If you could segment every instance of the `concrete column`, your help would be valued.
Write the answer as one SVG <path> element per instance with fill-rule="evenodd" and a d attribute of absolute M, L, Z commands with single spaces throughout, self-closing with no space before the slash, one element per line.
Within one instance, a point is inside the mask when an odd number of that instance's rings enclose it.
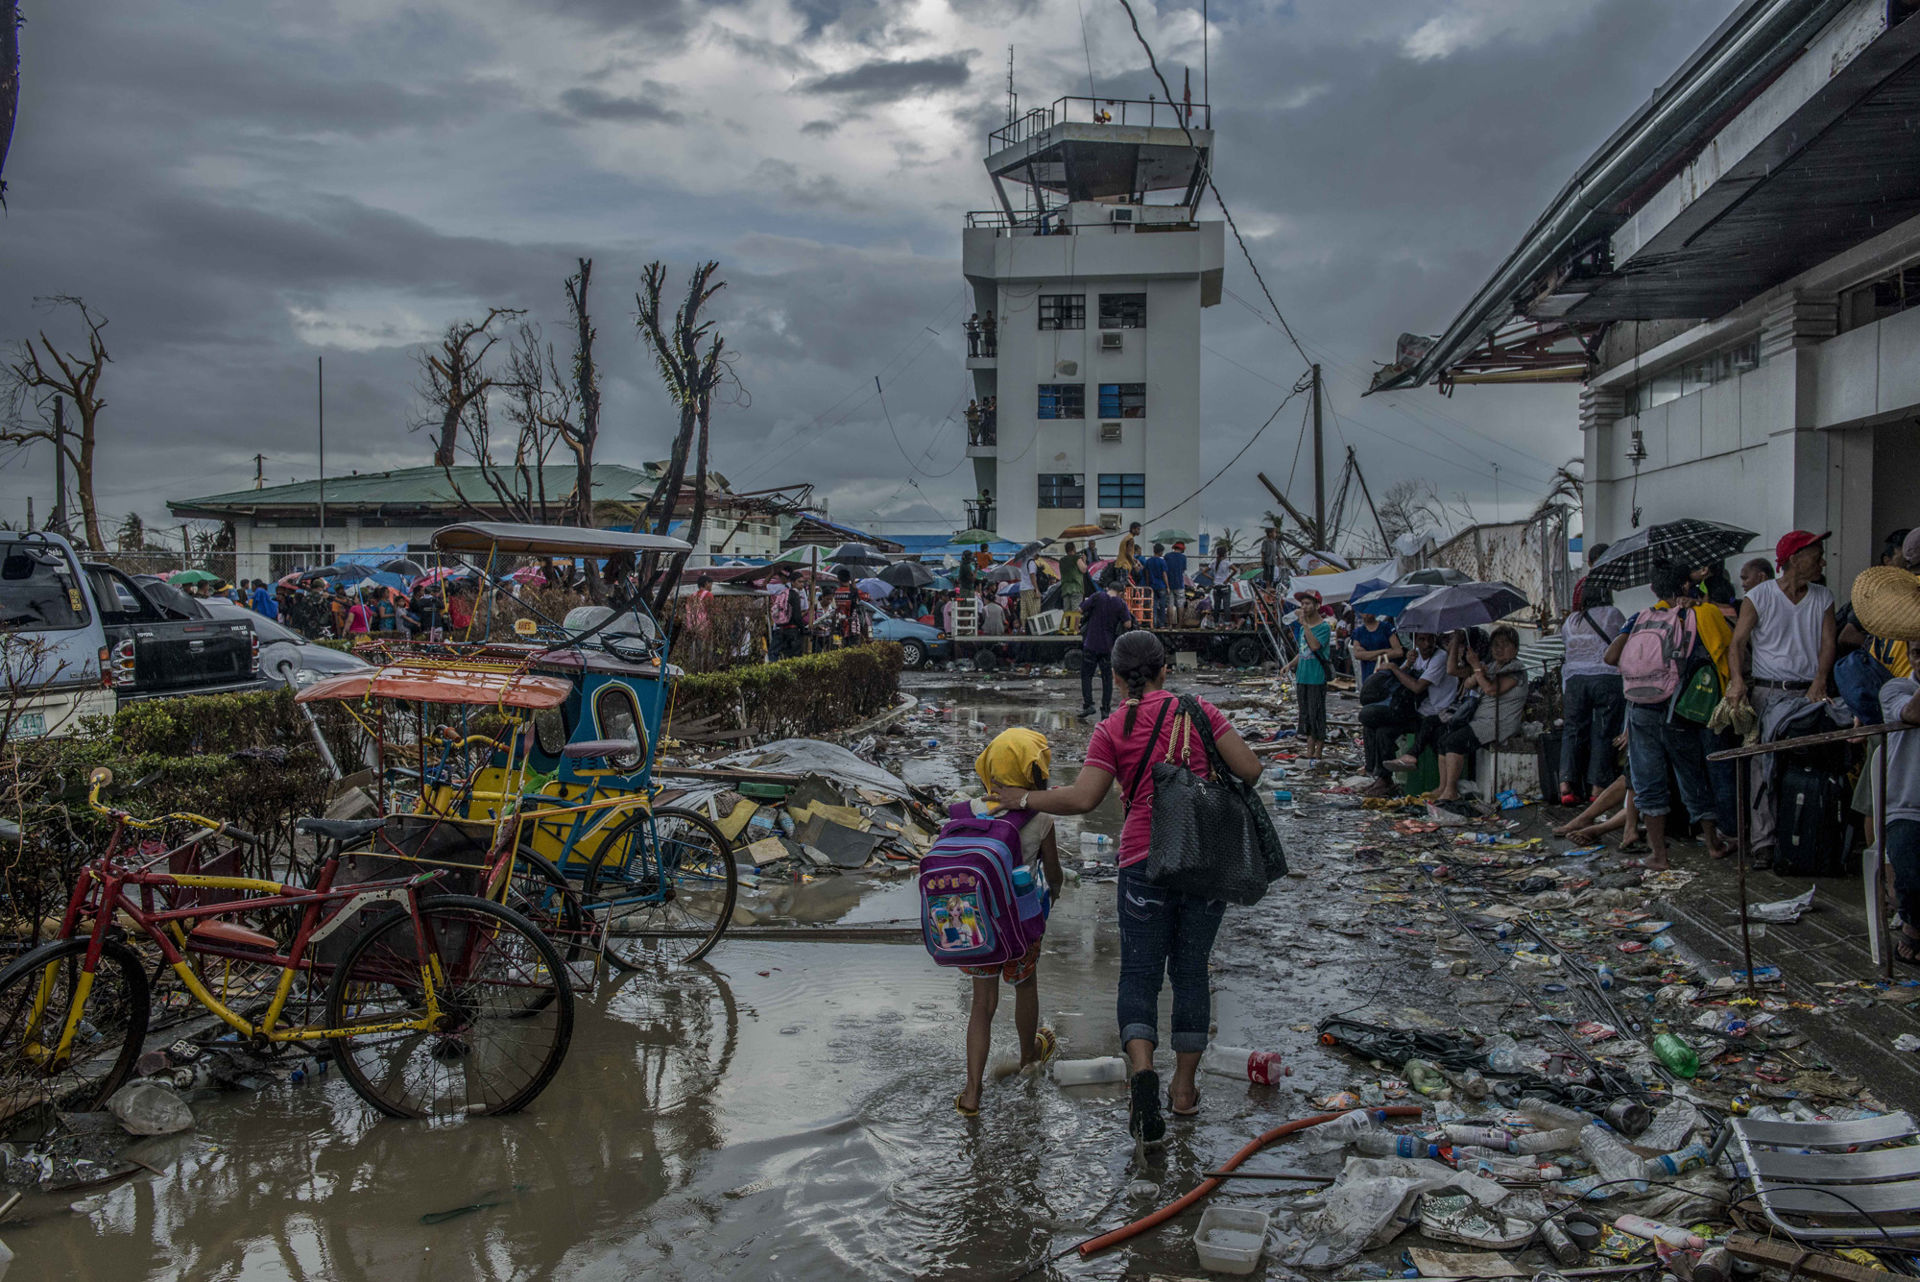
<path fill-rule="evenodd" d="M 1837 297 L 1831 294 L 1795 293 L 1778 298 L 1765 314 L 1760 339 L 1761 370 L 1743 386 L 1742 413 L 1758 416 L 1768 435 L 1766 494 L 1755 512 L 1755 524 L 1768 546 L 1791 528 L 1823 531 L 1834 527 L 1839 489 L 1829 472 L 1839 464 L 1827 434 L 1814 428 L 1818 364 L 1815 349 L 1837 332 Z"/>
<path fill-rule="evenodd" d="M 1615 445 L 1615 425 L 1624 410 L 1624 394 L 1616 389 L 1600 389 L 1587 384 L 1580 389 L 1579 422 L 1584 444 L 1583 546 L 1590 548 L 1597 542 L 1611 542 L 1627 532 L 1623 527 L 1629 515 L 1624 512 L 1624 497 L 1619 488 L 1619 475 L 1624 451 Z"/>

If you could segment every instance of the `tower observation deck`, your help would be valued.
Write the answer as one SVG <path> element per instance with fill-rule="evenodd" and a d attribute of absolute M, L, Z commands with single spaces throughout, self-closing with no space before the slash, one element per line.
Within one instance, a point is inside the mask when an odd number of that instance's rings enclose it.
<path fill-rule="evenodd" d="M 1200 430 L 1200 313 L 1222 298 L 1223 224 L 1197 218 L 1214 152 L 1209 104 L 1068 97 L 1015 117 L 988 136 L 985 165 L 1000 207 L 967 214 L 962 260 L 978 323 L 968 342 L 974 406 L 968 410 L 968 454 L 974 459 L 976 496 L 968 515 L 1008 539 L 1050 538 L 1072 525 L 1095 524 L 1119 534 L 1133 520 L 1195 532 Z"/>

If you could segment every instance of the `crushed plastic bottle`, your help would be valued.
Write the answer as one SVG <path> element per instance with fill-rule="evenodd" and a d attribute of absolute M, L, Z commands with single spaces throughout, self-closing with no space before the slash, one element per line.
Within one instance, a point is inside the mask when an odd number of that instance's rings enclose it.
<path fill-rule="evenodd" d="M 1476 1145 L 1499 1151 L 1510 1151 L 1509 1146 L 1514 1137 L 1510 1132 L 1498 1128 L 1463 1125 L 1447 1125 L 1443 1129 L 1446 1136 L 1455 1146 Z"/>
<path fill-rule="evenodd" d="M 190 1108 L 169 1085 L 155 1079 L 140 1079 L 123 1086 L 108 1099 L 106 1107 L 127 1131 L 136 1135 L 167 1135 L 194 1126 L 194 1118 Z"/>
<path fill-rule="evenodd" d="M 1504 1033 L 1489 1039 L 1483 1048 L 1484 1060 L 1489 1070 L 1498 1073 L 1509 1074 L 1527 1071 L 1527 1065 L 1523 1059 L 1517 1042 Z"/>
<path fill-rule="evenodd" d="M 1580 1149 L 1597 1174 L 1606 1182 L 1632 1182 L 1636 1191 L 1645 1191 L 1644 1161 L 1631 1152 L 1617 1134 L 1602 1123 L 1596 1122 L 1584 1128 L 1580 1135 Z"/>
<path fill-rule="evenodd" d="M 1365 1156 L 1438 1159 L 1443 1148 L 1421 1136 L 1369 1131 L 1353 1137 L 1349 1142 L 1356 1152 Z"/>
<path fill-rule="evenodd" d="M 1114 849 L 1115 843 L 1113 838 L 1107 834 L 1082 831 L 1079 835 L 1080 850 L 1083 857 L 1102 855 Z"/>
<path fill-rule="evenodd" d="M 1652 1048 L 1654 1055 L 1670 1070 L 1679 1076 L 1690 1079 L 1697 1075 L 1699 1066 L 1698 1055 L 1691 1046 L 1671 1032 L 1661 1032 L 1653 1039 Z"/>
<path fill-rule="evenodd" d="M 1076 1086 L 1125 1082 L 1129 1078 L 1127 1061 L 1117 1056 L 1056 1062 L 1051 1069 L 1052 1079 L 1061 1086 Z"/>
<path fill-rule="evenodd" d="M 1283 1064 L 1280 1053 L 1272 1051 L 1259 1051 L 1210 1043 L 1202 1057 L 1201 1068 L 1210 1073 L 1262 1085 L 1277 1085 L 1282 1077 L 1291 1075 L 1291 1068 Z"/>
<path fill-rule="evenodd" d="M 1575 1127 L 1564 1127 L 1559 1129 L 1535 1131 L 1515 1136 L 1508 1146 L 1511 1153 L 1522 1155 L 1563 1152 L 1579 1148 L 1579 1129 Z"/>
<path fill-rule="evenodd" d="M 1695 1143 L 1673 1152 L 1658 1155 L 1646 1160 L 1643 1168 L 1648 1180 L 1665 1180 L 1674 1178 L 1686 1172 L 1703 1168 L 1709 1164 L 1710 1151 L 1705 1144 Z"/>
<path fill-rule="evenodd" d="M 1312 1129 L 1315 1139 L 1337 1139 L 1345 1141 L 1353 1137 L 1375 1131 L 1384 1119 L 1384 1111 L 1375 1109 L 1354 1109 L 1333 1120 Z"/>
<path fill-rule="evenodd" d="M 1613 990 L 1617 984 L 1617 979 L 1615 973 L 1610 966 L 1603 964 L 1598 967 L 1595 973 L 1600 987 L 1604 990 Z"/>

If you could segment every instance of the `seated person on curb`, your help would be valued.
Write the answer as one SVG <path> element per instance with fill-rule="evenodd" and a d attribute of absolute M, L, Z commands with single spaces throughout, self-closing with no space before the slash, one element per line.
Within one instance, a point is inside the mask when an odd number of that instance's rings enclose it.
<path fill-rule="evenodd" d="M 1581 842 L 1596 842 L 1603 834 L 1619 829 L 1622 835 L 1621 850 L 1626 854 L 1647 848 L 1639 835 L 1638 812 L 1627 775 L 1622 772 L 1593 798 L 1591 803 L 1572 819 L 1552 829 L 1554 836 Z M 1613 741 L 1614 747 L 1622 752 L 1626 749 L 1628 736 L 1624 729 Z M 1620 809 L 1610 815 L 1605 812 L 1616 805 Z"/>
<path fill-rule="evenodd" d="M 1440 645 L 1441 637 L 1432 633 L 1418 633 L 1415 638 L 1415 652 L 1404 665 L 1389 665 L 1387 670 L 1418 699 L 1412 714 L 1403 716 L 1389 712 L 1370 715 L 1374 708 L 1364 708 L 1361 714 L 1368 765 L 1376 781 L 1363 794 L 1388 798 L 1396 793 L 1389 775 L 1394 771 L 1408 772 L 1417 768 L 1420 752 L 1438 738 L 1444 713 L 1453 704 L 1460 683 L 1449 671 L 1448 650 Z M 1386 753 L 1400 735 L 1409 731 L 1415 732 L 1415 742 L 1407 755 L 1389 762 Z"/>
<path fill-rule="evenodd" d="M 1903 963 L 1920 966 L 1920 731 L 1904 728 L 1885 737 L 1885 837 L 1883 845 L 1893 870 L 1893 890 L 1903 926 L 1893 940 L 1894 956 Z M 1885 565 L 1864 570 L 1855 580 L 1850 594 L 1861 626 L 1869 635 L 1909 643 L 1920 640 L 1920 582 L 1899 566 Z M 1892 677 L 1879 687 L 1881 721 L 1906 727 L 1920 727 L 1920 683 L 1909 675 Z"/>
<path fill-rule="evenodd" d="M 1052 1029 L 1040 1026 L 1037 969 L 1041 943 L 1038 939 L 1022 956 L 1003 965 L 960 967 L 972 981 L 971 1008 L 966 1041 L 966 1083 L 954 1102 L 956 1111 L 967 1118 L 977 1115 L 1002 980 L 1014 987 L 1016 1031 L 1020 1041 L 1019 1069 L 1044 1063 L 1053 1056 L 1057 1041 Z M 1000 733 L 976 759 L 976 771 L 990 799 L 998 791 L 1046 789 L 1050 772 L 1050 744 L 1044 735 L 1028 727 L 1016 727 Z M 1020 861 L 1043 872 L 1050 895 L 1058 899 L 1063 879 L 1052 816 L 1031 812 L 1020 827 Z"/>
<path fill-rule="evenodd" d="M 1372 676 L 1378 661 L 1396 662 L 1406 653 L 1390 618 L 1363 612 L 1357 614 L 1350 633 L 1351 653 L 1359 668 L 1357 679 L 1361 684 Z"/>
<path fill-rule="evenodd" d="M 1522 722 L 1528 688 L 1524 665 L 1518 660 L 1519 640 L 1517 631 L 1509 625 L 1496 626 L 1490 637 L 1490 661 L 1482 658 L 1458 633 L 1449 655 L 1450 672 L 1460 679 L 1462 693 L 1475 692 L 1481 697 L 1465 721 L 1450 721 L 1438 734 L 1439 784 L 1432 798 L 1438 801 L 1458 800 L 1458 785 L 1467 767 L 1468 755 L 1485 746 L 1496 745 L 1517 732 Z"/>
<path fill-rule="evenodd" d="M 1688 812 L 1700 825 L 1708 853 L 1717 859 L 1728 853 L 1720 841 L 1716 794 L 1709 775 L 1704 727 L 1674 714 L 1674 707 L 1699 665 L 1713 663 L 1712 654 L 1700 634 L 1685 567 L 1661 560 L 1653 567 L 1652 588 L 1658 598 L 1655 605 L 1627 620 L 1626 630 L 1611 643 L 1604 658 L 1626 676 L 1629 777 L 1650 849 L 1649 858 L 1628 865 L 1660 872 L 1670 868 L 1666 847 L 1666 817 L 1671 808 L 1667 772 L 1671 769 Z M 1687 654 L 1680 659 L 1675 696 L 1644 703 L 1635 699 L 1634 663 L 1621 661 L 1639 626 L 1656 624 L 1664 617 L 1678 617 L 1689 639 Z"/>

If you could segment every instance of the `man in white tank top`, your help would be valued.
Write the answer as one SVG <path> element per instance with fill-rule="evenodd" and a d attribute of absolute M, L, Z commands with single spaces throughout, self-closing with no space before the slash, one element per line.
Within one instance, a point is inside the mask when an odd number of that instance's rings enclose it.
<path fill-rule="evenodd" d="M 1781 577 L 1754 586 L 1743 600 L 1731 647 L 1731 677 L 1726 696 L 1736 702 L 1746 697 L 1763 717 L 1770 703 L 1793 696 L 1818 701 L 1828 698 L 1838 637 L 1833 594 L 1816 580 L 1825 571 L 1824 542 L 1830 535 L 1794 530 L 1780 539 L 1775 550 Z M 1771 790 L 1755 789 L 1752 804 L 1751 846 L 1762 868 L 1772 860 L 1776 811 Z"/>

